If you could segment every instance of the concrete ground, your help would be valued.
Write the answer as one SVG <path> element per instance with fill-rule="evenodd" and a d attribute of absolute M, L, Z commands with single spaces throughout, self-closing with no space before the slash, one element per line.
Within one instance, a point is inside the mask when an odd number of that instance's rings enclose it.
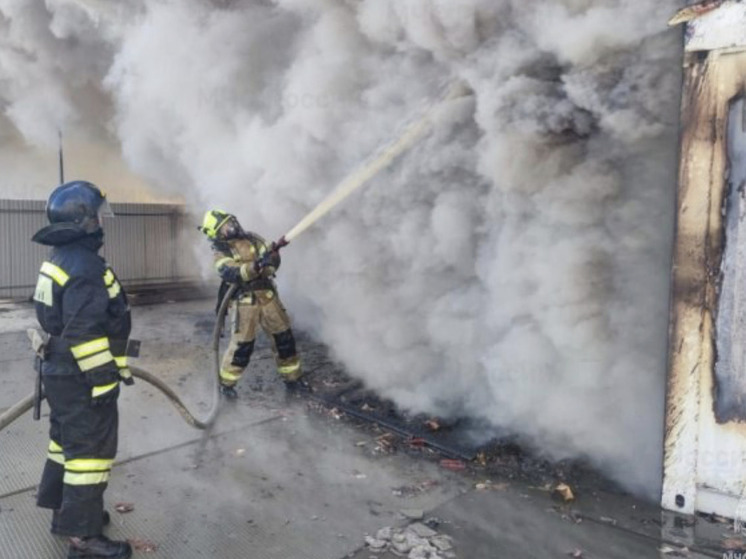
<path fill-rule="evenodd" d="M 375 434 L 329 416 L 314 413 L 302 398 L 287 396 L 275 376 L 267 340 L 261 340 L 242 385 L 240 401 L 223 406 L 216 427 L 206 435 L 189 427 L 162 395 L 143 382 L 124 389 L 121 404 L 120 453 L 106 497 L 113 518 L 108 535 L 132 540 L 137 549 L 136 555 L 168 558 L 339 559 L 396 558 L 393 541 L 374 538 L 389 526 L 396 534 L 418 519 L 429 533 L 427 544 L 442 544 L 440 551 L 406 550 L 410 557 L 463 559 L 579 557 L 586 558 L 720 557 L 723 538 L 732 536 L 729 524 L 703 521 L 692 527 L 688 520 L 663 517 L 655 506 L 626 497 L 597 493 L 582 495 L 572 506 L 557 504 L 545 490 L 485 479 L 441 468 L 437 461 L 378 451 Z M 49 512 L 35 508 L 34 495 L 47 449 L 46 420 L 34 422 L 28 413 L 0 434 L 0 559 L 50 559 L 66 557 L 66 542 L 49 534 Z M 210 406 L 211 355 L 208 351 L 213 318 L 212 300 L 134 308 L 135 336 L 144 342 L 138 366 L 157 373 L 178 391 L 196 414 L 204 414 Z M 31 352 L 23 330 L 35 325 L 31 306 L 5 305 L 0 306 L 0 413 L 32 390 Z M 300 340 L 306 370 L 325 366 L 324 349 L 311 340 Z M 116 512 L 116 504 L 132 504 L 131 512 Z"/>

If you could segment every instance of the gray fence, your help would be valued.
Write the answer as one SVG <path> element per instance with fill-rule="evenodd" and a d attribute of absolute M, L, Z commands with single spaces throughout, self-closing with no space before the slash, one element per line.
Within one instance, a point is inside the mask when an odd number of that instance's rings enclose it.
<path fill-rule="evenodd" d="M 193 228 L 192 219 L 184 213 L 183 207 L 175 205 L 145 204 L 112 204 L 116 218 L 105 220 L 106 243 L 102 253 L 124 284 L 132 287 L 155 284 L 172 284 L 199 280 L 199 270 L 185 232 Z M 40 264 L 47 256 L 49 248 L 33 243 L 30 239 L 35 232 L 47 224 L 44 201 L 0 200 L 0 299 L 17 299 L 29 297 L 34 289 Z"/>

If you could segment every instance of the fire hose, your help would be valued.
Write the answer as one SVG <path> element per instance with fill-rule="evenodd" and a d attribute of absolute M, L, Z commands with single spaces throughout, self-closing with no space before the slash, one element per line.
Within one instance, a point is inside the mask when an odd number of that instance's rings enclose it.
<path fill-rule="evenodd" d="M 142 380 L 161 391 L 178 411 L 187 424 L 197 429 L 204 430 L 209 428 L 214 422 L 218 414 L 220 398 L 218 381 L 220 362 L 220 338 L 223 324 L 232 297 L 238 286 L 232 285 L 221 301 L 212 335 L 212 347 L 214 355 L 214 367 L 213 400 L 212 405 L 205 419 L 200 419 L 191 412 L 175 391 L 168 386 L 163 380 L 156 375 L 144 369 L 137 367 L 130 367 L 133 377 Z M 35 395 L 33 392 L 0 415 L 0 432 L 8 426 L 34 406 Z"/>
<path fill-rule="evenodd" d="M 426 135 L 435 120 L 437 105 L 468 95 L 469 91 L 463 82 L 457 81 L 448 85 L 444 94 L 426 108 L 422 117 L 407 126 L 402 134 L 394 141 L 387 145 L 370 160 L 345 178 L 338 186 L 296 225 L 277 241 L 272 243 L 271 251 L 278 251 L 320 219 L 350 195 L 392 164 L 395 159 L 412 147 Z M 199 419 L 190 411 L 175 391 L 156 375 L 139 367 L 130 367 L 133 376 L 153 386 L 163 393 L 190 426 L 202 430 L 210 428 L 218 415 L 220 399 L 218 378 L 220 365 L 220 336 L 230 301 L 238 286 L 232 285 L 221 301 L 212 337 L 212 344 L 214 355 L 214 370 L 213 403 L 205 419 Z M 4 412 L 0 417 L 0 432 L 29 410 L 33 408 L 36 394 L 32 393 Z"/>
<path fill-rule="evenodd" d="M 274 250 L 278 250 L 288 244 L 350 195 L 392 164 L 396 158 L 411 148 L 427 134 L 436 119 L 437 109 L 444 103 L 469 95 L 470 91 L 464 82 L 457 80 L 448 84 L 445 89 L 445 93 L 428 106 L 421 117 L 405 127 L 404 132 L 394 141 L 388 144 L 369 161 L 365 163 L 348 176 L 325 198 L 310 212 L 287 233 L 271 245 Z"/>

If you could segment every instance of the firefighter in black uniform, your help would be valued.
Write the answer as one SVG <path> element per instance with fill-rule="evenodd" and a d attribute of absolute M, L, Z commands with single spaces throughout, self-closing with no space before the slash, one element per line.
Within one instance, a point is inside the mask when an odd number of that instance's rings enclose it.
<path fill-rule="evenodd" d="M 47 459 L 38 491 L 37 506 L 53 510 L 52 533 L 70 537 L 69 558 L 129 558 L 133 552 L 128 542 L 110 541 L 101 531 L 109 519 L 103 508 L 103 497 L 117 449 L 118 415 L 117 403 L 121 380 L 130 385 L 133 380 L 126 361 L 126 347 L 131 328 L 130 313 L 126 296 L 115 274 L 98 252 L 103 244 L 102 216 L 112 215 L 104 194 L 93 184 L 80 180 L 59 185 L 51 194 L 46 209 L 50 223 L 32 237 L 35 242 L 53 247 L 48 260 L 42 264 L 34 296 L 38 322 L 49 336 L 42 365 L 43 384 L 50 409 L 50 439 Z"/>

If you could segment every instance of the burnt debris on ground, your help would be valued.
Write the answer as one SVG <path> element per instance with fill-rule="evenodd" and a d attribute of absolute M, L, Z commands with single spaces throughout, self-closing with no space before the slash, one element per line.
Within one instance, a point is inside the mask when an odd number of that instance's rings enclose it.
<path fill-rule="evenodd" d="M 554 461 L 541 457 L 530 445 L 514 436 L 498 435 L 485 442 L 484 433 L 495 432 L 494 428 L 466 418 L 442 418 L 421 414 L 412 414 L 398 408 L 394 402 L 382 398 L 358 380 L 350 377 L 342 366 L 336 363 L 326 355 L 314 355 L 316 366 L 307 372 L 306 379 L 311 391 L 302 394 L 308 401 L 308 407 L 319 415 L 335 421 L 342 420 L 356 425 L 372 435 L 374 444 L 365 444 L 375 453 L 405 452 L 436 461 L 444 468 L 498 481 L 517 481 L 550 490 L 560 483 L 567 483 L 574 491 L 587 492 L 603 490 L 615 493 L 625 493 L 622 489 L 582 460 L 568 460 Z"/>

